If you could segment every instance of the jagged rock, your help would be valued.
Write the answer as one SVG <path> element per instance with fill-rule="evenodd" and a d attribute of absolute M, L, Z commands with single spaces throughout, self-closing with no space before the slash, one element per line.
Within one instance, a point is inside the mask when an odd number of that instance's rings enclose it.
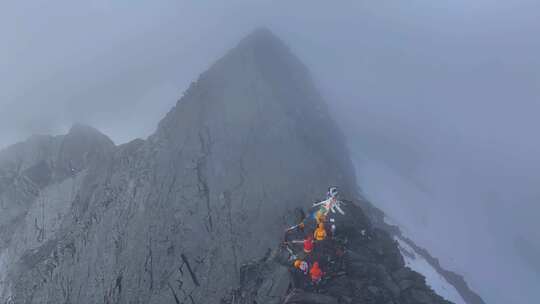
<path fill-rule="evenodd" d="M 392 273 L 392 277 L 396 280 L 399 281 L 404 280 L 410 277 L 412 272 L 409 268 L 402 268 Z"/>
<path fill-rule="evenodd" d="M 299 290 L 293 290 L 285 299 L 282 304 L 339 304 L 336 298 L 327 295 L 323 295 L 314 293 L 311 293 Z"/>
<path fill-rule="evenodd" d="M 290 285 L 288 269 L 284 267 L 277 267 L 275 271 L 269 276 L 265 278 L 265 279 L 259 288 L 256 299 L 256 303 L 280 303 L 283 296 L 287 291 Z"/>
<path fill-rule="evenodd" d="M 411 288 L 415 285 L 414 281 L 410 280 L 403 280 L 398 283 L 398 284 L 401 291 L 405 291 Z"/>
<path fill-rule="evenodd" d="M 330 184 L 338 184 L 343 192 L 353 197 L 357 194 L 353 169 L 341 134 L 332 120 L 307 70 L 285 45 L 264 28 L 251 34 L 199 78 L 160 123 L 156 132 L 146 140 L 138 140 L 116 147 L 106 138 L 93 129 L 77 125 L 66 135 L 59 137 L 37 137 L 28 144 L 19 144 L 0 153 L 0 204 L 4 208 L 0 214 L 0 274 L 0 303 L 9 299 L 16 303 L 147 303 L 218 302 L 229 289 L 238 285 L 240 280 L 240 265 L 263 254 L 278 241 L 288 215 L 298 206 L 319 198 Z"/>
<path fill-rule="evenodd" d="M 411 297 L 414 299 L 415 303 L 423 304 L 427 304 L 432 303 L 432 299 L 428 293 L 424 291 L 415 289 L 411 290 Z"/>
<path fill-rule="evenodd" d="M 327 273 L 328 279 L 315 289 L 318 293 L 314 294 L 305 290 L 301 292 L 297 289 L 290 290 L 282 296 L 282 303 L 291 303 L 291 298 L 300 303 L 320 303 L 316 301 L 337 301 L 337 303 L 360 303 L 364 304 L 395 303 L 410 303 L 445 304 L 450 303 L 434 293 L 425 283 L 423 276 L 405 267 L 401 256 L 395 254 L 396 250 L 391 248 L 393 246 L 397 247 L 396 243 L 383 232 L 371 229 L 371 224 L 367 218 L 361 215 L 362 211 L 356 204 L 349 202 L 346 207 L 346 215 L 336 218 L 337 225 L 343 223 L 347 224 L 350 216 L 366 221 L 358 221 L 355 228 L 347 229 L 335 234 L 337 239 L 348 239 L 344 256 L 345 262 L 342 275 L 336 276 L 331 272 Z M 251 278 L 256 274 L 258 284 L 250 284 L 245 281 L 240 286 L 240 294 L 257 294 L 261 292 L 261 286 L 268 286 L 267 280 L 274 281 L 273 276 L 262 270 L 272 269 L 272 263 L 279 265 L 275 260 L 265 260 L 264 262 L 252 264 L 243 270 L 251 272 Z M 361 231 L 365 229 L 372 231 L 372 237 L 366 238 Z M 240 297 L 238 303 L 251 303 L 247 297 Z M 385 250 L 382 257 L 377 248 L 387 248 L 389 255 Z M 275 302 L 258 302 L 256 303 L 275 303 Z M 309 296 L 297 296 L 308 294 Z"/>
<path fill-rule="evenodd" d="M 367 288 L 369 292 L 371 292 L 373 295 L 377 295 L 379 293 L 379 289 L 377 287 L 373 286 L 368 286 Z"/>
<path fill-rule="evenodd" d="M 400 287 L 392 280 L 390 276 L 386 275 L 382 280 L 382 283 L 385 288 L 390 292 L 393 298 L 398 298 L 400 294 Z"/>

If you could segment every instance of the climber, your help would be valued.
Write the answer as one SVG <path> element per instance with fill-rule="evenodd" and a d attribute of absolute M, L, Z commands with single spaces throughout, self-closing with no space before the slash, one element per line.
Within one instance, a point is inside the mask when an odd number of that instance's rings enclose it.
<path fill-rule="evenodd" d="M 330 236 L 333 237 L 335 236 L 336 227 L 335 223 L 335 219 L 331 217 L 329 221 L 331 226 L 330 227 Z"/>
<path fill-rule="evenodd" d="M 285 230 L 286 233 L 291 232 L 295 230 L 297 230 L 303 233 L 304 232 L 306 215 L 305 214 L 302 208 L 296 208 L 294 212 L 295 212 L 295 216 L 298 224 L 290 227 Z"/>
<path fill-rule="evenodd" d="M 324 226 L 324 223 L 320 222 L 322 223 L 319 223 L 317 228 L 314 233 L 314 236 L 315 240 L 320 241 L 322 241 L 326 239 L 327 235 L 326 230 Z"/>
<path fill-rule="evenodd" d="M 332 187 L 334 186 L 330 187 L 329 188 L 327 194 L 327 199 L 337 197 L 339 193 L 338 194 L 338 190 L 337 187 Z"/>
<path fill-rule="evenodd" d="M 308 234 L 308 235 L 303 242 L 303 249 L 306 254 L 308 254 L 312 252 L 314 246 L 313 245 L 313 236 L 310 234 Z"/>
<path fill-rule="evenodd" d="M 303 232 L 303 230 L 305 226 L 304 222 L 303 221 L 298 224 L 291 227 L 287 228 L 285 232 L 289 232 L 293 231 L 297 229 L 302 232 Z"/>
<path fill-rule="evenodd" d="M 287 251 L 289 255 L 288 259 L 289 261 L 293 261 L 297 259 L 298 257 L 290 247 L 288 242 L 286 242 L 283 244 L 283 248 Z"/>
<path fill-rule="evenodd" d="M 323 214 L 326 218 L 326 216 L 329 212 L 336 213 L 336 209 L 340 214 L 344 215 L 345 213 L 341 208 L 341 206 L 342 202 L 338 199 L 339 193 L 336 187 L 330 187 L 327 194 L 327 199 L 321 202 L 316 203 L 311 207 L 316 207 L 321 206 L 319 210 L 318 212 L 317 210 L 316 218 L 321 217 L 322 217 Z"/>
<path fill-rule="evenodd" d="M 307 262 L 297 259 L 294 263 L 294 267 L 299 270 L 305 275 L 309 274 L 308 273 L 308 267 L 309 269 Z"/>
<path fill-rule="evenodd" d="M 317 224 L 318 224 L 322 223 L 326 221 L 326 215 L 327 211 L 326 210 L 324 207 L 322 207 L 315 213 L 315 217 Z"/>
<path fill-rule="evenodd" d="M 323 275 L 324 274 L 321 269 L 318 262 L 314 262 L 309 273 L 313 284 L 317 285 L 318 284 L 321 282 Z"/>

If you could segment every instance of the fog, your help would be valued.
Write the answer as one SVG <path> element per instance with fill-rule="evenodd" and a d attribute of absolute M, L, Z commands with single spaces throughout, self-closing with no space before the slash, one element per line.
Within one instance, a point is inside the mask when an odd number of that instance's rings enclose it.
<path fill-rule="evenodd" d="M 536 303 L 540 293 L 540 186 L 540 142 L 538 138 L 540 103 L 540 2 L 533 0 L 500 1 L 488 0 L 446 2 L 425 0 L 397 1 L 215 1 L 111 1 L 36 1 L 0 2 L 0 148 L 21 140 L 34 133 L 57 134 L 65 132 L 73 122 L 87 123 L 99 129 L 119 144 L 151 134 L 161 118 L 197 76 L 253 28 L 264 25 L 283 39 L 311 70 L 322 92 L 347 136 L 357 169 L 362 192 L 402 226 L 406 233 L 441 259 L 442 265 L 463 274 L 472 287 L 489 303 Z"/>

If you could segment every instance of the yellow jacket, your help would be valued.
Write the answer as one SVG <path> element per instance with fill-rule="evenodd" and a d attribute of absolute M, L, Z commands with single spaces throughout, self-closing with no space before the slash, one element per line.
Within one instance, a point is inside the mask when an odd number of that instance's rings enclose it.
<path fill-rule="evenodd" d="M 327 235 L 326 231 L 324 227 L 325 226 L 319 225 L 319 227 L 315 230 L 314 235 L 315 240 L 320 241 L 326 239 Z"/>

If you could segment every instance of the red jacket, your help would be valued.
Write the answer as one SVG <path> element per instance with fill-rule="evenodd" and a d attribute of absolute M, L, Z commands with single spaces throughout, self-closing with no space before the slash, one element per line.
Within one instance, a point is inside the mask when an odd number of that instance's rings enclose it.
<path fill-rule="evenodd" d="M 305 239 L 303 244 L 304 246 L 304 252 L 308 253 L 312 252 L 314 246 L 313 243 L 313 238 L 309 237 Z"/>

